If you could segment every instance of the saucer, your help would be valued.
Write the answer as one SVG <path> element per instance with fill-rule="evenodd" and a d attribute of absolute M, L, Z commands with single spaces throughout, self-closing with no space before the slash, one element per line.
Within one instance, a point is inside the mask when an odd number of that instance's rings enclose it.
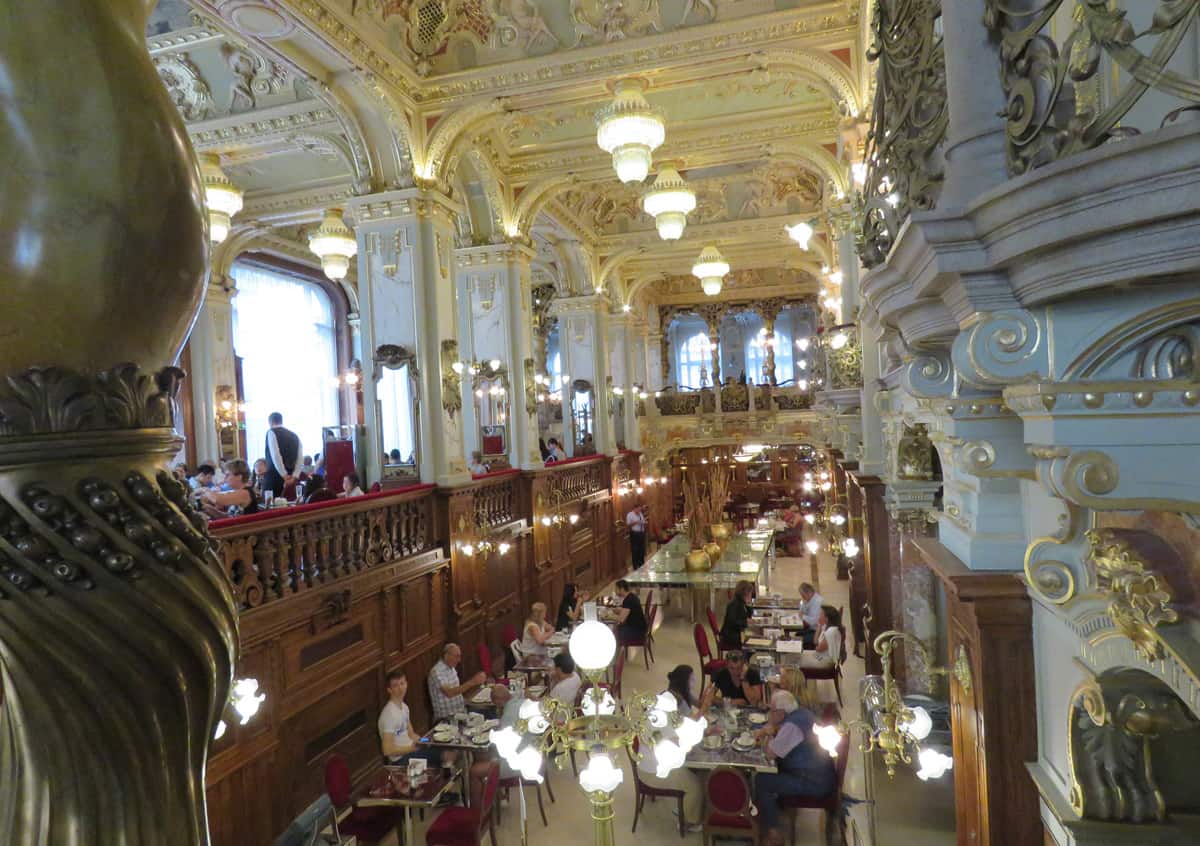
<path fill-rule="evenodd" d="M 767 723 L 767 715 L 757 712 L 752 712 L 747 717 L 748 722 L 753 725 L 761 725 Z"/>

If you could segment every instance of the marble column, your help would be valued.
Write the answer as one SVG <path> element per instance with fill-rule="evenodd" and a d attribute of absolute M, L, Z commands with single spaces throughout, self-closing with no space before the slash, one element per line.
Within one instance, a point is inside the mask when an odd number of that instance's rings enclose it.
<path fill-rule="evenodd" d="M 415 351 L 419 371 L 418 404 L 418 448 L 421 479 L 448 487 L 470 481 L 464 454 L 463 377 L 451 367 L 463 358 L 458 345 L 459 332 L 453 278 L 455 219 L 461 208 L 445 195 L 431 189 L 413 188 L 353 198 L 347 205 L 347 216 L 354 220 L 359 242 L 358 270 L 362 341 L 364 349 L 373 351 L 383 344 L 396 344 Z M 364 386 L 367 439 L 366 447 L 369 478 L 378 477 L 382 463 L 375 387 L 369 378 Z"/>
<path fill-rule="evenodd" d="M 1005 143 L 1005 117 L 1007 104 L 998 70 L 1001 66 L 999 41 L 991 36 L 984 22 L 988 4 L 987 0 L 957 0 L 942 4 L 942 24 L 944 35 L 948 122 L 945 150 L 945 178 L 937 208 L 955 209 L 962 206 L 978 195 L 1008 179 Z M 990 72 L 979 72 L 984 67 Z"/>
<path fill-rule="evenodd" d="M 217 426 L 218 389 L 227 388 L 236 396 L 236 370 L 233 334 L 233 312 L 232 301 L 236 293 L 233 277 L 215 274 L 210 277 L 204 301 L 189 338 L 191 365 L 189 376 L 196 444 L 195 449 L 198 462 L 214 461 L 234 457 L 235 453 L 222 448 Z"/>
<path fill-rule="evenodd" d="M 640 440 L 638 436 L 636 411 L 638 398 L 636 357 L 639 348 L 634 329 L 635 320 L 628 314 L 620 314 L 610 317 L 611 337 L 614 352 L 618 354 L 613 366 L 614 384 L 621 386 L 623 402 L 619 404 L 622 412 L 621 429 L 625 448 L 634 450 L 639 449 Z"/>
<path fill-rule="evenodd" d="M 839 318 L 841 323 L 856 322 L 859 309 L 860 266 L 855 239 L 855 234 L 853 228 L 847 227 L 839 233 L 837 240 L 837 266 L 842 274 L 842 282 L 839 295 L 842 302 Z"/>
<path fill-rule="evenodd" d="M 608 305 L 604 297 L 593 295 L 556 298 L 551 308 L 559 321 L 559 340 L 563 366 L 563 408 L 565 445 L 569 454 L 574 455 L 577 436 L 571 408 L 574 381 L 582 379 L 592 384 L 594 398 L 592 427 L 595 448 L 598 453 L 614 454 L 615 450 L 610 409 L 611 405 L 607 384 L 609 374 L 608 349 Z"/>
<path fill-rule="evenodd" d="M 471 356 L 480 360 L 498 359 L 504 363 L 509 377 L 509 460 L 514 467 L 529 469 L 542 467 L 538 438 L 536 395 L 539 389 L 533 378 L 541 366 L 535 358 L 530 264 L 535 251 L 518 243 L 461 248 L 456 251 L 460 302 L 460 322 L 464 347 L 470 350 Z"/>

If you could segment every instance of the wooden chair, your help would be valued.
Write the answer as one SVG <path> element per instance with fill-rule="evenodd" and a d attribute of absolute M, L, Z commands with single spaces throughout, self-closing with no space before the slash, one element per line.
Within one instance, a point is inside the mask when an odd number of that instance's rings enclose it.
<path fill-rule="evenodd" d="M 707 681 L 717 672 L 725 668 L 726 664 L 724 660 L 714 659 L 709 644 L 703 625 L 697 622 L 694 626 L 694 641 L 697 649 L 702 675 L 702 693 Z"/>
<path fill-rule="evenodd" d="M 611 683 L 611 689 L 613 696 L 619 699 L 621 698 L 621 684 L 626 661 L 626 654 L 624 650 L 620 650 L 617 654 L 613 667 Z"/>
<path fill-rule="evenodd" d="M 703 822 L 703 837 L 705 846 L 710 846 L 712 837 L 717 836 L 750 840 L 757 846 L 760 842 L 759 826 L 750 811 L 751 799 L 750 787 L 741 771 L 735 768 L 722 766 L 716 768 L 709 773 L 705 785 L 707 805 Z"/>
<path fill-rule="evenodd" d="M 713 637 L 713 643 L 716 644 L 718 649 L 722 649 L 720 634 L 720 630 L 715 613 L 710 606 L 706 610 L 709 627 Z"/>
<path fill-rule="evenodd" d="M 680 838 L 685 837 L 687 823 L 684 812 L 685 791 L 680 789 L 656 787 L 648 784 L 641 779 L 637 761 L 637 755 L 639 748 L 639 741 L 635 738 L 632 748 L 627 747 L 628 754 L 634 779 L 636 802 L 632 828 L 631 832 L 636 833 L 637 823 L 647 798 L 654 803 L 657 798 L 672 799 L 678 803 L 678 818 Z"/>
<path fill-rule="evenodd" d="M 530 779 L 526 779 L 519 775 L 500 779 L 499 787 L 503 792 L 504 798 L 508 799 L 510 791 L 515 788 L 534 787 L 539 812 L 545 826 L 549 826 L 542 799 L 541 787 L 544 785 L 551 802 L 555 801 L 548 777 L 548 769 L 543 762 L 542 776 L 544 780 L 540 783 Z M 498 805 L 496 811 L 497 820 L 500 815 L 500 806 Z"/>
<path fill-rule="evenodd" d="M 835 775 L 835 784 L 829 793 L 820 797 L 798 797 L 780 796 L 778 802 L 780 808 L 789 816 L 791 824 L 791 843 L 795 846 L 797 838 L 798 809 L 817 809 L 825 812 L 826 842 L 840 842 L 831 838 L 831 827 L 840 824 L 841 798 L 850 744 L 848 733 L 843 735 L 839 743 L 834 761 Z"/>
<path fill-rule="evenodd" d="M 619 648 L 622 653 L 627 653 L 629 649 L 634 647 L 641 648 L 646 668 L 648 671 L 653 657 L 647 646 L 649 639 L 649 625 L 650 621 L 647 617 L 647 631 L 641 638 L 632 638 L 628 637 L 619 640 L 618 644 Z"/>
<path fill-rule="evenodd" d="M 839 706 L 844 706 L 840 685 L 840 681 L 843 674 L 842 667 L 848 656 L 846 645 L 846 632 L 844 624 L 838 627 L 841 634 L 838 660 L 832 666 L 821 668 L 802 668 L 802 672 L 806 681 L 832 680 L 834 684 Z M 839 617 L 843 609 L 839 607 Z"/>
<path fill-rule="evenodd" d="M 342 756 L 336 753 L 329 756 L 325 764 L 324 777 L 325 788 L 339 817 L 338 828 L 343 835 L 356 837 L 361 843 L 370 844 L 381 842 L 393 832 L 402 830 L 403 812 L 399 809 L 379 807 L 361 808 L 354 804 L 351 797 L 352 785 L 348 764 Z M 341 816 L 348 807 L 349 814 Z"/>
<path fill-rule="evenodd" d="M 647 628 L 645 638 L 645 649 L 649 655 L 650 662 L 653 663 L 654 659 L 653 649 L 654 639 L 654 629 L 659 605 L 649 605 L 647 613 Z"/>
<path fill-rule="evenodd" d="M 426 846 L 463 846 L 467 844 L 481 845 L 485 828 L 489 834 L 491 846 L 497 846 L 495 828 L 496 816 L 494 812 L 499 784 L 499 763 L 493 763 L 485 778 L 481 799 L 477 807 L 451 807 L 443 810 L 425 832 Z"/>

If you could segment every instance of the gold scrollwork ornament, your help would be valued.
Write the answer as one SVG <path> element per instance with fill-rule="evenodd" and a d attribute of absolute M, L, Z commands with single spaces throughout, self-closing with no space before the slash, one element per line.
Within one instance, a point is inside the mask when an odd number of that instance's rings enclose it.
<path fill-rule="evenodd" d="M 1108 612 L 1113 624 L 1129 639 L 1140 654 L 1150 662 L 1162 658 L 1163 650 L 1157 628 L 1161 623 L 1175 623 L 1179 615 L 1171 606 L 1173 594 L 1169 584 L 1149 567 L 1130 545 L 1121 540 L 1112 529 L 1088 530 L 1086 537 L 1091 546 L 1089 558 L 1096 571 L 1099 590 L 1109 599 Z"/>

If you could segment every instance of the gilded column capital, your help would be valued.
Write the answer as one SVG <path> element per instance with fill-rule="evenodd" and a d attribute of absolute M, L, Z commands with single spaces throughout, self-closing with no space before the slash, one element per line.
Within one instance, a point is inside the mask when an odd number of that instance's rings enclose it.
<path fill-rule="evenodd" d="M 380 224 L 419 219 L 435 219 L 453 225 L 457 217 L 465 211 L 463 205 L 436 188 L 415 187 L 354 197 L 345 202 L 344 209 L 347 217 L 353 221 L 356 227 L 377 228 Z"/>

